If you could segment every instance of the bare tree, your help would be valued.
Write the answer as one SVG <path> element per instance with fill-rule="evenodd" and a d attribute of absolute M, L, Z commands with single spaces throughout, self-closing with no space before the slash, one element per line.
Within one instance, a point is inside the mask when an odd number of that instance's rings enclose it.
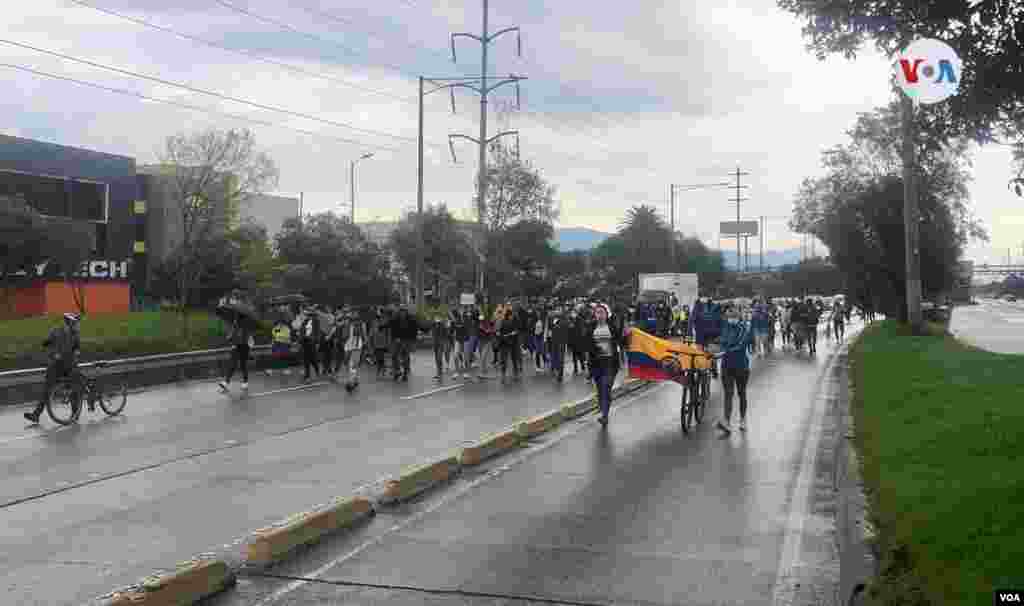
<path fill-rule="evenodd" d="M 167 138 L 161 157 L 162 166 L 169 183 L 173 211 L 180 222 L 181 239 L 171 258 L 180 306 L 183 312 L 193 295 L 198 282 L 211 260 L 202 252 L 209 250 L 211 242 L 224 236 L 239 217 L 241 206 L 250 198 L 277 186 L 279 175 L 276 165 L 269 155 L 257 149 L 254 134 L 248 129 L 226 131 L 213 129 L 196 133 L 175 135 Z"/>

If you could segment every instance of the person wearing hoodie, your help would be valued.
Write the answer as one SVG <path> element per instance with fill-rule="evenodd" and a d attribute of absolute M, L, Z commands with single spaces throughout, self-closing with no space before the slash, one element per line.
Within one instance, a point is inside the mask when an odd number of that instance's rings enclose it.
<path fill-rule="evenodd" d="M 565 358 L 566 350 L 570 335 L 570 325 L 568 320 L 562 310 L 558 310 L 556 313 L 552 314 L 549 324 L 548 350 L 550 355 L 552 372 L 557 378 L 558 382 L 564 381 Z"/>
<path fill-rule="evenodd" d="M 748 352 L 748 347 L 752 339 L 752 332 L 749 325 L 741 320 L 739 310 L 733 305 L 729 305 L 725 312 L 726 320 L 722 328 L 721 337 L 722 352 L 715 356 L 721 360 L 721 377 L 724 395 L 724 414 L 717 424 L 718 429 L 730 434 L 732 430 L 731 422 L 734 392 L 738 397 L 739 403 L 740 431 L 746 431 L 747 427 L 746 421 L 748 408 L 747 387 L 750 375 L 750 358 Z"/>

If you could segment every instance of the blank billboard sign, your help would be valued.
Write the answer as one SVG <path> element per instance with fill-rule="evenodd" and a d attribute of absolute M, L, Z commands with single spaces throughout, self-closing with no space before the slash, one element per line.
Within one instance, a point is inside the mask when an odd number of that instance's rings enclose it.
<path fill-rule="evenodd" d="M 759 232 L 759 221 L 729 221 L 720 223 L 720 234 L 723 236 L 749 235 L 756 236 Z"/>

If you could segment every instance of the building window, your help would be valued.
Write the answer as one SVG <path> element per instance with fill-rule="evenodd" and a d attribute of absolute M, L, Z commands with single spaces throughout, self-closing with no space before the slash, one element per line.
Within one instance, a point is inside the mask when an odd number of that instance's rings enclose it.
<path fill-rule="evenodd" d="M 6 171 L 0 171 L 0 193 L 10 196 L 22 196 L 28 205 L 34 208 L 41 214 L 54 217 L 69 217 L 70 194 L 67 190 L 65 180 L 59 178 L 38 176 Z"/>
<path fill-rule="evenodd" d="M 72 208 L 72 215 L 73 219 L 103 222 L 107 221 L 107 185 L 77 180 L 72 180 L 72 194 L 71 198 Z"/>

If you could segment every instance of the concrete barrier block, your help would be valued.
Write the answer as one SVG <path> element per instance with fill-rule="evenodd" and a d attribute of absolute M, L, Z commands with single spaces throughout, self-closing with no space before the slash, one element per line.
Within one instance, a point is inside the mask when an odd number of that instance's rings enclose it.
<path fill-rule="evenodd" d="M 188 606 L 199 602 L 234 585 L 236 579 L 226 563 L 220 560 L 193 560 L 179 565 L 178 569 L 172 573 L 161 574 L 148 577 L 141 582 L 140 588 L 125 592 L 118 592 L 111 596 L 110 606 Z"/>
<path fill-rule="evenodd" d="M 528 419 L 517 424 L 517 432 L 521 438 L 526 439 L 551 430 L 559 426 L 563 420 L 562 409 L 555 409 Z"/>
<path fill-rule="evenodd" d="M 323 536 L 353 525 L 357 522 L 373 514 L 373 507 L 370 501 L 362 496 L 335 500 L 333 504 L 321 510 L 298 514 L 286 520 L 280 526 L 257 530 L 253 535 L 253 539 L 247 544 L 245 557 L 248 564 L 267 565 L 280 561 L 298 547 L 316 542 Z"/>
<path fill-rule="evenodd" d="M 564 420 L 574 419 L 588 413 L 597 408 L 597 403 L 596 399 L 590 398 L 589 399 L 573 402 L 563 404 L 561 408 L 562 415 Z"/>
<path fill-rule="evenodd" d="M 521 439 L 516 428 L 511 428 L 504 431 L 486 436 L 475 443 L 471 443 L 462 449 L 459 456 L 459 464 L 464 465 L 476 465 L 487 459 L 514 448 L 519 444 Z"/>
<path fill-rule="evenodd" d="M 398 478 L 391 479 L 386 482 L 385 489 L 381 497 L 382 502 L 389 503 L 408 499 L 452 478 L 459 470 L 459 453 L 455 452 L 440 460 L 423 464 L 409 468 L 400 474 Z"/>

